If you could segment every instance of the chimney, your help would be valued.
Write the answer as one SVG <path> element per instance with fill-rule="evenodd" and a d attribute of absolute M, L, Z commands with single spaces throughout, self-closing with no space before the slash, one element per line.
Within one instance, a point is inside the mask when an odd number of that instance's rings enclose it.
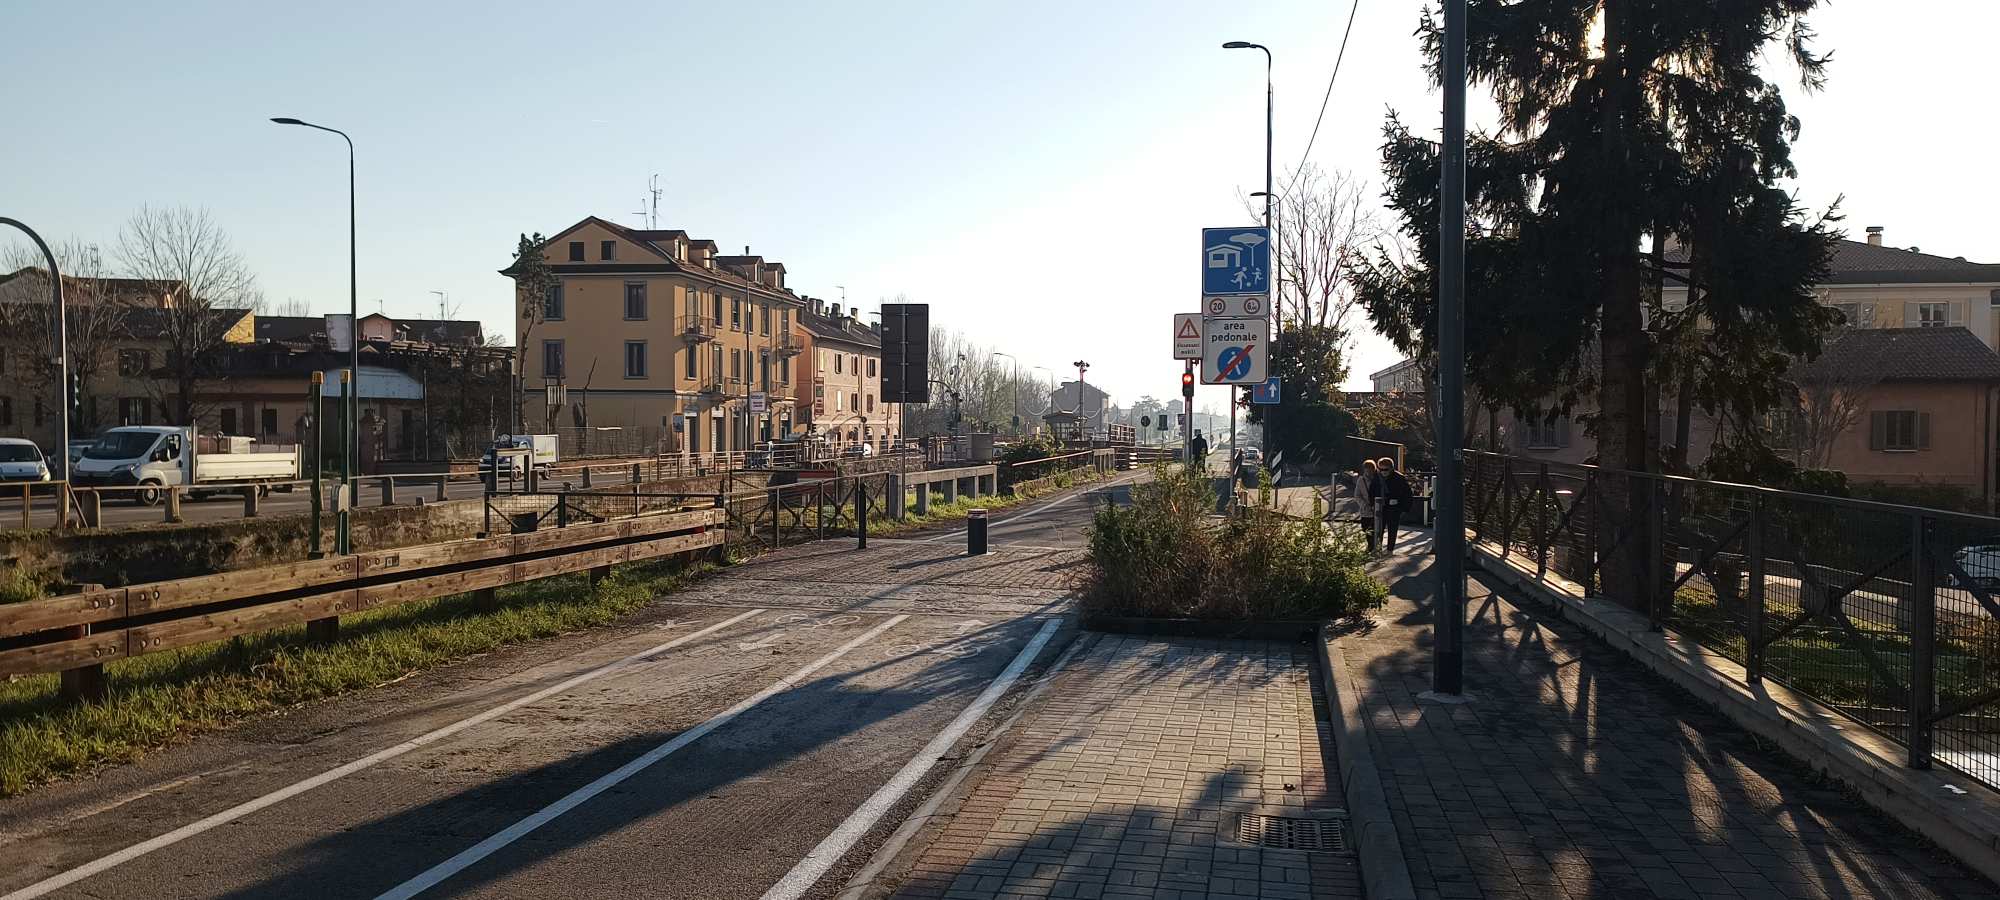
<path fill-rule="evenodd" d="M 842 318 L 842 306 L 837 303 L 831 305 L 830 310 L 830 318 L 837 319 L 835 320 Z"/>
<path fill-rule="evenodd" d="M 1869 226 L 1865 229 L 1867 236 L 1867 243 L 1871 246 L 1883 246 L 1883 240 L 1884 226 Z"/>

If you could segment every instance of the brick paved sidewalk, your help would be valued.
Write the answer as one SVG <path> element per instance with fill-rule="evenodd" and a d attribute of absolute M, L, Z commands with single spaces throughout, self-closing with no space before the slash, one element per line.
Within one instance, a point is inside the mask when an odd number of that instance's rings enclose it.
<path fill-rule="evenodd" d="M 1435 582 L 1418 556 L 1403 555 L 1385 560 L 1379 572 L 1395 593 L 1372 631 L 1344 636 L 1340 641 L 1378 751 L 1375 755 L 1418 896 L 1441 898 L 1883 898 L 2000 897 L 1995 887 L 1925 847 L 1918 838 L 1760 747 L 1747 734 L 1620 655 L 1564 623 L 1490 593 L 1476 581 L 1470 591 L 1465 680 L 1475 702 L 1451 707 L 1417 700 L 1430 683 L 1430 605 Z M 1403 553 L 1428 554 L 1428 541 Z"/>
<path fill-rule="evenodd" d="M 1236 810 L 1302 811 L 1340 808 L 1339 785 L 1326 779 L 1330 748 L 1313 709 L 1318 698 L 1308 646 L 1268 642 L 1172 640 L 1085 635 L 1087 642 L 989 756 L 960 807 L 947 811 L 895 898 L 1175 898 L 1179 899 L 1361 897 L 1358 872 L 1352 857 L 1236 845 L 1229 825 Z"/>

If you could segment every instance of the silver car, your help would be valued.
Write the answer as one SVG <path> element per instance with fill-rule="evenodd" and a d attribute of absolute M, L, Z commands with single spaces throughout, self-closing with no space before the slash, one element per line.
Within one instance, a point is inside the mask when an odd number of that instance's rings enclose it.
<path fill-rule="evenodd" d="M 1954 554 L 1954 560 L 1973 585 L 1990 593 L 2000 591 L 2000 544 L 1966 546 Z"/>

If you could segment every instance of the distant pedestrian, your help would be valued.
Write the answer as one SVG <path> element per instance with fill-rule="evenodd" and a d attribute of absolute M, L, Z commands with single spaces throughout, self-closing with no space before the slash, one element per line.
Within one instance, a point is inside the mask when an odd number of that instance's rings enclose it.
<path fill-rule="evenodd" d="M 1199 431 L 1196 431 L 1191 441 L 1191 458 L 1189 462 L 1189 466 L 1205 474 L 1207 470 L 1208 442 Z"/>
<path fill-rule="evenodd" d="M 1382 490 L 1382 483 L 1376 462 L 1372 460 L 1364 460 L 1354 480 L 1353 493 L 1359 507 L 1359 521 L 1366 537 L 1368 552 L 1372 554 L 1376 551 L 1378 534 L 1377 527 L 1379 498 Z"/>
<path fill-rule="evenodd" d="M 1376 462 L 1382 480 L 1384 553 L 1393 553 L 1401 517 L 1411 506 L 1414 496 L 1410 483 L 1404 475 L 1397 471 L 1393 458 L 1383 457 Z"/>

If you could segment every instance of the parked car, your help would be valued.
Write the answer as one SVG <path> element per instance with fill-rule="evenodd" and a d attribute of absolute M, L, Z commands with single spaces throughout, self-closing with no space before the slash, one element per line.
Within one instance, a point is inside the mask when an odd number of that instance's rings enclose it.
<path fill-rule="evenodd" d="M 1989 592 L 2000 591 L 2000 544 L 1966 546 L 1954 554 L 1954 559 L 1958 566 L 1970 578 L 1972 585 Z"/>
<path fill-rule="evenodd" d="M 1264 457 L 1261 449 L 1253 447 L 1244 449 L 1242 458 L 1245 465 L 1262 465 Z"/>
<path fill-rule="evenodd" d="M 95 443 L 95 439 L 76 439 L 68 441 L 67 454 L 70 465 L 70 471 L 74 471 L 74 466 L 82 457 L 85 452 Z"/>
<path fill-rule="evenodd" d="M 44 482 L 50 480 L 50 471 L 45 458 L 37 445 L 28 439 L 18 438 L 0 438 L 0 481 L 11 482 Z"/>

